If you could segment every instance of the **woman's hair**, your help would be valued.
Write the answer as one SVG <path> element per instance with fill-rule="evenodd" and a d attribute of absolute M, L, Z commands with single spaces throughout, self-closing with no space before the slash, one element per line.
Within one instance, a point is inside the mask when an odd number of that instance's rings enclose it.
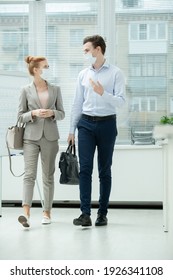
<path fill-rule="evenodd" d="M 25 59 L 25 61 L 28 65 L 28 69 L 30 74 L 33 76 L 34 76 L 34 72 L 33 69 L 35 68 L 39 68 L 39 66 L 40 62 L 46 60 L 46 59 L 45 57 L 37 56 L 27 56 Z"/>
<path fill-rule="evenodd" d="M 83 39 L 83 44 L 88 43 L 86 42 L 91 42 L 94 48 L 98 47 L 99 46 L 100 46 L 102 53 L 104 56 L 106 49 L 106 44 L 104 39 L 99 35 L 94 35 L 92 36 L 88 36 Z"/>

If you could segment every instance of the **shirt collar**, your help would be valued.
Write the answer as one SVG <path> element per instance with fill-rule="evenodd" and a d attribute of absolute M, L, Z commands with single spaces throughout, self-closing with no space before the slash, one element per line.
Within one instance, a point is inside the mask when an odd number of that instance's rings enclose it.
<path fill-rule="evenodd" d="M 105 60 L 104 64 L 98 69 L 96 70 L 95 67 L 94 69 L 92 65 L 88 67 L 90 68 L 90 69 L 94 71 L 99 71 L 103 68 L 109 68 L 110 64 Z"/>

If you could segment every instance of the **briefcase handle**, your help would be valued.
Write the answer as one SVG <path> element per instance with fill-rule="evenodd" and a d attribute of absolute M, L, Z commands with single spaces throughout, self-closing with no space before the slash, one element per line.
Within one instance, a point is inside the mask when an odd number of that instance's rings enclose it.
<path fill-rule="evenodd" d="M 74 143 L 73 146 L 71 140 L 67 148 L 66 153 L 69 153 L 74 155 L 75 157 L 76 155 L 76 147 Z"/>

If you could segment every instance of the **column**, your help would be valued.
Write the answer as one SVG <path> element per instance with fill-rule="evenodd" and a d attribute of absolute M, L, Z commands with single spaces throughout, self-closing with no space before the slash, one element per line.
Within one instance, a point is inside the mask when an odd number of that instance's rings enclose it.
<path fill-rule="evenodd" d="M 115 0 L 100 0 L 98 6 L 99 4 L 98 11 L 98 32 L 105 40 L 106 38 L 106 47 L 107 45 L 106 52 L 106 57 L 109 62 L 113 64 L 115 64 L 116 58 L 116 47 L 115 49 L 116 43 L 116 36 L 115 17 Z"/>
<path fill-rule="evenodd" d="M 29 37 L 29 53 L 30 55 L 39 56 L 45 56 L 45 50 L 46 42 L 45 44 L 46 29 L 45 25 L 46 17 L 45 7 L 46 7 L 45 1 L 36 1 L 32 2 L 29 2 Z"/>
<path fill-rule="evenodd" d="M 2 156 L 0 156 L 0 217 L 2 217 Z"/>
<path fill-rule="evenodd" d="M 164 231 L 170 233 L 171 237 L 173 233 L 173 125 L 156 125 L 154 128 L 153 135 L 155 139 L 166 139 L 164 140 L 163 149 L 163 161 L 164 187 L 163 192 L 164 196 L 163 201 L 163 212 L 164 222 L 163 227 L 164 225 Z"/>

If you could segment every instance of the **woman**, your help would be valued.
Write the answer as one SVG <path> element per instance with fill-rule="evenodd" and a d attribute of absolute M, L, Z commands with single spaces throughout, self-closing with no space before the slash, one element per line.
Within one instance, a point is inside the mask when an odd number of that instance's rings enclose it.
<path fill-rule="evenodd" d="M 22 204 L 24 212 L 24 215 L 19 216 L 18 220 L 24 228 L 30 228 L 30 210 L 32 202 L 34 188 L 37 172 L 38 158 L 40 153 L 42 171 L 43 188 L 44 202 L 44 208 L 42 220 L 42 224 L 51 224 L 51 213 L 54 191 L 54 177 L 56 156 L 59 149 L 58 141 L 59 137 L 59 134 L 56 121 L 64 119 L 65 115 L 61 94 L 60 87 L 52 85 L 43 78 L 44 72 L 48 71 L 49 67 L 47 59 L 44 57 L 34 56 L 29 56 L 24 60 L 27 64 L 30 75 L 33 76 L 33 82 L 23 88 L 20 96 L 19 103 L 18 117 L 20 117 L 22 123 L 26 124 L 24 136 L 24 157 L 25 171 L 23 189 L 23 199 Z"/>

